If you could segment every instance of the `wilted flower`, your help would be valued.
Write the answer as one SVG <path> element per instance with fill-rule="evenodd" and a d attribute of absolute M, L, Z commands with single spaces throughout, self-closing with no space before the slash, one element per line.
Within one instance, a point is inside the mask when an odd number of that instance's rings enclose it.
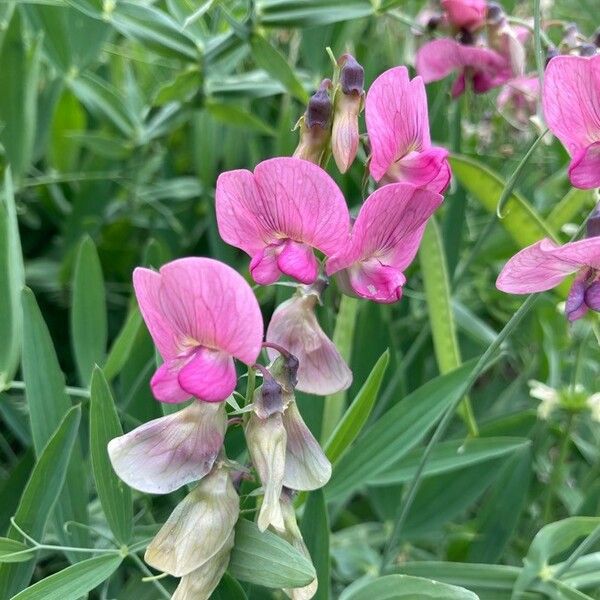
<path fill-rule="evenodd" d="M 471 30 L 481 27 L 484 24 L 487 10 L 487 4 L 486 0 L 442 0 L 441 5 L 445 12 L 449 22 L 457 28 L 465 28 Z"/>
<path fill-rule="evenodd" d="M 259 306 L 249 285 L 236 271 L 221 262 L 206 258 L 184 258 L 166 264 L 157 272 L 143 268 L 134 269 L 133 280 L 135 291 L 142 315 L 164 361 L 152 377 L 151 384 L 154 396 L 160 401 L 173 403 L 185 401 L 192 396 L 207 402 L 219 402 L 225 400 L 235 388 L 237 379 L 233 358 L 252 365 L 260 352 L 263 329 L 263 322 Z"/>
<path fill-rule="evenodd" d="M 522 250 L 510 259 L 504 267 L 496 282 L 497 288 L 508 293 L 523 294 L 545 291 L 557 286 L 570 274 L 577 273 L 570 290 L 565 309 L 568 320 L 573 321 L 585 315 L 589 309 L 600 312 L 600 237 L 595 236 L 590 238 L 557 246 L 551 239 L 546 238 Z"/>
<path fill-rule="evenodd" d="M 512 79 L 505 84 L 498 96 L 497 101 L 497 107 L 500 112 L 508 112 L 513 119 L 518 123 L 523 125 L 528 123 L 530 117 L 536 114 L 537 104 L 539 97 L 539 80 L 537 76 L 525 76 Z"/>
<path fill-rule="evenodd" d="M 403 286 L 406 280 L 403 272 L 413 260 L 417 252 L 426 222 L 444 198 L 439 194 L 404 183 L 387 185 L 375 191 L 364 203 L 354 224 L 349 243 L 326 262 L 327 275 L 337 274 L 338 283 L 344 292 L 383 303 L 395 302 L 401 298 Z"/>
<path fill-rule="evenodd" d="M 548 420 L 551 414 L 560 404 L 560 396 L 557 390 L 543 383 L 536 380 L 531 380 L 527 383 L 530 387 L 530 396 L 541 401 L 537 409 L 538 417 L 543 420 Z"/>
<path fill-rule="evenodd" d="M 226 242 L 247 252 L 251 257 L 250 270 L 255 281 L 263 285 L 272 284 L 284 273 L 306 284 L 313 283 L 318 276 L 318 264 L 313 252 L 313 247 L 330 256 L 345 241 L 349 228 L 349 215 L 343 195 L 331 177 L 322 169 L 307 161 L 296 158 L 279 157 L 261 162 L 254 171 L 240 170 L 225 172 L 219 176 L 216 188 L 216 211 L 220 235 Z"/>
<path fill-rule="evenodd" d="M 320 300 L 319 280 L 311 287 L 300 287 L 292 298 L 284 302 L 275 310 L 270 321 L 266 336 L 267 342 L 272 342 L 286 349 L 299 360 L 297 375 L 297 389 L 304 392 L 322 395 L 328 395 L 348 388 L 352 381 L 352 373 L 331 340 L 327 336 L 318 323 L 314 309 Z M 271 348 L 266 348 L 271 359 L 277 357 L 277 352 Z"/>
<path fill-rule="evenodd" d="M 529 30 L 524 27 L 517 28 L 512 26 L 508 21 L 504 12 L 500 6 L 493 3 L 488 10 L 488 41 L 491 48 L 497 51 L 500 55 L 504 57 L 511 69 L 511 73 L 513 77 L 521 77 L 524 73 L 526 62 L 526 55 L 524 45 L 529 36 Z"/>
<path fill-rule="evenodd" d="M 431 41 L 420 48 L 416 56 L 416 70 L 426 83 L 443 79 L 452 72 L 458 71 L 458 77 L 453 83 L 451 92 L 453 97 L 459 96 L 465 91 L 467 80 L 470 80 L 475 93 L 484 93 L 508 81 L 512 76 L 511 66 L 504 56 L 493 50 L 483 47 L 462 44 L 452 39 L 443 38 Z"/>
<path fill-rule="evenodd" d="M 364 69 L 350 54 L 344 54 L 339 61 L 341 67 L 340 74 L 339 90 L 336 94 L 332 133 L 332 154 L 340 172 L 345 173 L 351 165 L 355 158 L 358 150 L 359 136 L 358 118 L 362 105 L 364 93 L 363 87 L 364 83 Z"/>
<path fill-rule="evenodd" d="M 546 70 L 542 95 L 545 118 L 549 128 L 561 141 L 571 156 L 569 175 L 572 185 L 579 188 L 587 189 L 600 187 L 600 55 L 590 57 L 558 56 L 550 61 Z"/>
<path fill-rule="evenodd" d="M 306 112 L 299 120 L 298 125 L 300 132 L 300 141 L 293 155 L 294 157 L 307 160 L 316 164 L 320 164 L 328 147 L 331 133 L 331 123 L 330 119 L 332 107 L 328 89 L 332 86 L 330 79 L 324 79 L 315 94 L 310 98 Z"/>
<path fill-rule="evenodd" d="M 437 192 L 443 191 L 447 186 L 450 179 L 450 170 L 447 160 L 448 151 L 443 148 L 432 146 L 429 129 L 427 101 L 423 80 L 419 76 L 410 81 L 406 67 L 401 66 L 386 71 L 373 82 L 366 96 L 365 109 L 366 124 L 372 153 L 369 165 L 370 173 L 376 181 L 382 180 L 386 183 L 403 181 Z"/>
<path fill-rule="evenodd" d="M 108 452 L 113 468 L 118 476 L 132 488 L 148 493 L 165 494 L 173 491 L 184 485 L 201 479 L 210 472 L 222 448 L 227 420 L 224 404 L 194 402 L 189 407 L 167 416 L 150 421 L 128 433 L 110 441 L 108 445 Z"/>

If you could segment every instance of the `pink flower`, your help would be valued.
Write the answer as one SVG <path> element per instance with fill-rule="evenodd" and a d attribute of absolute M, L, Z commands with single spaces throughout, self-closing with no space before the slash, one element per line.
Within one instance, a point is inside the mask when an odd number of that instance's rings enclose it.
<path fill-rule="evenodd" d="M 577 273 L 569 294 L 566 305 L 567 318 L 572 321 L 582 317 L 588 310 L 600 311 L 600 237 L 596 236 L 560 246 L 546 238 L 522 250 L 510 259 L 504 267 L 497 280 L 496 285 L 501 291 L 517 294 L 523 294 L 546 291 L 558 285 L 570 274 Z"/>
<path fill-rule="evenodd" d="M 410 81 L 406 67 L 401 66 L 386 71 L 375 80 L 367 93 L 365 109 L 366 124 L 371 148 L 370 173 L 377 182 L 383 179 L 385 183 L 404 181 L 437 192 L 443 191 L 448 184 L 451 174 L 447 159 L 448 152 L 443 148 L 432 146 L 429 131 L 427 100 L 423 81 L 419 76 Z"/>
<path fill-rule="evenodd" d="M 382 303 L 391 303 L 401 299 L 403 286 L 406 280 L 403 271 L 412 261 L 418 249 L 427 220 L 444 199 L 439 194 L 404 183 L 385 185 L 373 193 L 362 206 L 352 230 L 351 237 L 346 247 L 327 261 L 326 269 L 328 276 L 337 273 L 338 284 L 345 292 Z"/>
<path fill-rule="evenodd" d="M 263 286 L 273 283 L 284 273 L 306 284 L 313 283 L 318 276 L 318 264 L 313 252 L 313 247 L 329 256 L 346 241 L 349 229 L 349 215 L 343 195 L 331 177 L 319 167 L 303 159 L 280 157 L 261 162 L 254 171 L 240 170 L 225 172 L 219 176 L 216 188 L 216 210 L 219 233 L 226 242 L 243 250 L 251 256 L 250 271 L 255 281 Z"/>
<path fill-rule="evenodd" d="M 453 97 L 460 96 L 465 90 L 467 79 L 471 80 L 475 93 L 484 93 L 508 81 L 512 76 L 511 66 L 507 59 L 500 54 L 487 48 L 465 45 L 451 39 L 444 38 L 432 41 L 422 46 L 418 51 L 416 57 L 416 70 L 426 83 L 440 80 L 456 70 L 459 74 L 453 85 L 451 93 Z"/>
<path fill-rule="evenodd" d="M 539 80 L 537 76 L 524 76 L 512 79 L 505 84 L 498 96 L 496 104 L 500 112 L 508 110 L 520 124 L 526 124 L 531 116 L 536 113 L 537 103 L 539 96 Z"/>
<path fill-rule="evenodd" d="M 600 187 L 600 55 L 589 57 L 565 56 L 556 56 L 549 62 L 545 75 L 542 96 L 545 119 L 551 131 L 558 137 L 572 157 L 569 169 L 569 176 L 573 186 L 584 189 Z"/>
<path fill-rule="evenodd" d="M 135 269 L 133 279 L 135 291 L 142 315 L 164 361 L 152 377 L 151 385 L 154 396 L 160 401 L 172 403 L 181 402 L 193 396 L 208 403 L 224 401 L 234 390 L 237 380 L 233 357 L 247 364 L 254 363 L 261 349 L 263 325 L 260 309 L 251 289 L 242 276 L 225 264 L 206 258 L 184 258 L 168 263 L 157 272 L 143 268 Z"/>
<path fill-rule="evenodd" d="M 321 395 L 329 395 L 348 388 L 352 381 L 352 373 L 335 346 L 322 329 L 316 318 L 315 308 L 320 299 L 317 288 L 318 283 L 312 288 L 299 289 L 294 296 L 277 307 L 268 326 L 266 340 L 281 346 L 293 354 L 299 360 L 296 389 L 304 392 Z M 278 355 L 275 350 L 268 348 L 269 357 L 273 359 Z"/>
<path fill-rule="evenodd" d="M 459 28 L 463 28 L 471 30 L 481 27 L 485 21 L 487 9 L 487 4 L 486 0 L 442 0 L 441 4 L 446 13 L 448 19 L 450 23 Z"/>

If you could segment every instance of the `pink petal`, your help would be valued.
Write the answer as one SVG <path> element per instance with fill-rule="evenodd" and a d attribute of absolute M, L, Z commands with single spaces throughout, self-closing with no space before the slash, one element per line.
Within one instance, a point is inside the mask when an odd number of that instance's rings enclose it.
<path fill-rule="evenodd" d="M 175 358 L 180 353 L 178 341 L 182 334 L 177 330 L 169 320 L 163 309 L 160 296 L 161 278 L 158 273 L 149 269 L 139 267 L 134 270 L 133 277 L 133 285 L 140 310 L 149 331 L 162 357 L 166 360 Z"/>
<path fill-rule="evenodd" d="M 588 311 L 588 307 L 585 301 L 586 283 L 588 274 L 585 270 L 577 276 L 573 282 L 568 295 L 565 307 L 565 312 L 569 321 L 572 322 L 584 316 Z"/>
<path fill-rule="evenodd" d="M 416 54 L 416 70 L 426 83 L 443 79 L 452 72 L 467 67 L 472 67 L 477 70 L 487 73 L 490 77 L 507 70 L 507 62 L 500 54 L 487 48 L 463 45 L 453 39 L 441 38 L 430 42 L 422 46 Z"/>
<path fill-rule="evenodd" d="M 462 95 L 466 88 L 466 75 L 463 69 L 458 75 L 454 81 L 451 88 L 451 94 L 452 98 L 456 98 Z"/>
<path fill-rule="evenodd" d="M 402 272 L 396 268 L 386 265 L 375 259 L 362 260 L 348 269 L 349 284 L 354 293 L 360 297 L 381 303 L 394 303 L 401 299 L 406 278 Z"/>
<path fill-rule="evenodd" d="M 553 250 L 552 253 L 556 258 L 564 261 L 574 267 L 581 268 L 586 267 L 600 271 L 600 236 L 596 236 L 565 244 Z"/>
<path fill-rule="evenodd" d="M 567 262 L 556 255 L 557 246 L 550 239 L 546 238 L 520 251 L 507 262 L 497 279 L 496 286 L 501 291 L 518 294 L 524 294 L 549 290 L 557 285 L 568 275 L 580 269 L 577 264 Z"/>
<path fill-rule="evenodd" d="M 190 406 L 170 415 L 151 421 L 124 435 L 110 441 L 108 445 L 108 453 L 115 472 L 129 486 L 146 493 L 167 494 L 184 485 L 203 478 L 211 469 L 223 443 L 226 426 L 226 414 L 223 404 L 213 404 L 194 402 Z"/>
<path fill-rule="evenodd" d="M 359 130 L 358 117 L 363 98 L 357 93 L 351 94 L 341 94 L 336 105 L 336 112 L 334 118 L 331 137 L 331 148 L 333 156 L 337 166 L 341 173 L 345 173 L 350 168 L 357 154 L 359 142 Z"/>
<path fill-rule="evenodd" d="M 255 254 L 252 258 L 249 267 L 250 272 L 255 282 L 261 285 L 269 285 L 277 281 L 282 274 L 277 263 L 277 254 L 281 247 L 277 244 L 270 244 Z"/>
<path fill-rule="evenodd" d="M 309 246 L 288 240 L 284 244 L 280 253 L 277 259 L 277 264 L 281 272 L 292 277 L 305 284 L 311 284 L 316 280 L 318 273 L 318 264 L 315 258 L 312 250 Z"/>
<path fill-rule="evenodd" d="M 484 0 L 442 0 L 441 4 L 447 15 L 450 22 L 457 27 L 471 29 L 481 26 L 485 21 L 487 9 L 487 2 Z"/>
<path fill-rule="evenodd" d="M 432 147 L 421 152 L 411 152 L 392 166 L 385 178 L 393 178 L 396 182 L 404 181 L 417 187 L 424 188 L 433 192 L 442 193 L 446 188 L 449 183 L 451 173 L 447 158 L 449 153 L 446 149 L 438 147 Z"/>
<path fill-rule="evenodd" d="M 600 281 L 596 280 L 588 287 L 585 293 L 585 303 L 590 309 L 595 311 L 600 312 Z"/>
<path fill-rule="evenodd" d="M 394 162 L 411 151 L 420 151 L 430 146 L 427 100 L 422 79 L 418 77 L 410 81 L 406 67 L 391 68 L 376 79 L 368 90 L 365 103 L 365 116 L 372 152 L 369 168 L 374 180 L 379 181 Z"/>
<path fill-rule="evenodd" d="M 179 383 L 178 378 L 179 371 L 183 363 L 178 360 L 172 360 L 161 365 L 155 372 L 150 383 L 154 397 L 161 402 L 172 403 L 179 403 L 189 399 L 192 394 L 182 389 Z"/>
<path fill-rule="evenodd" d="M 572 186 L 583 189 L 592 189 L 600 187 L 600 140 L 576 152 L 570 165 L 569 170 L 569 176 Z"/>
<path fill-rule="evenodd" d="M 416 188 L 406 183 L 397 183 L 384 186 L 370 195 L 361 208 L 353 228 L 350 241 L 343 250 L 329 259 L 326 266 L 326 272 L 330 275 L 340 270 L 351 266 L 355 262 L 375 258 L 381 263 L 395 268 L 401 271 L 407 267 L 413 259 L 417 251 L 426 221 L 441 203 L 444 197 L 431 191 Z"/>
<path fill-rule="evenodd" d="M 600 55 L 589 57 L 565 56 L 554 57 L 549 63 L 545 73 L 542 99 L 545 118 L 550 129 L 560 140 L 572 156 L 578 151 L 600 140 Z"/>
<path fill-rule="evenodd" d="M 229 355 L 219 351 L 214 351 L 203 347 L 194 352 L 193 358 L 179 371 L 178 382 L 181 388 L 198 399 L 208 402 L 219 402 L 228 398 L 236 387 L 237 377 L 233 361 Z"/>
<path fill-rule="evenodd" d="M 301 290 L 295 296 L 280 305 L 273 314 L 267 332 L 267 341 L 275 343 L 290 351 L 299 361 L 297 390 L 322 395 L 328 395 L 348 388 L 352 380 L 352 373 L 332 342 L 326 335 L 318 323 L 314 310 L 318 298 L 313 294 L 305 294 Z M 266 349 L 272 360 L 278 353 L 271 349 Z"/>
<path fill-rule="evenodd" d="M 163 311 L 172 327 L 186 335 L 181 341 L 182 349 L 188 351 L 200 346 L 225 352 L 247 364 L 254 363 L 261 349 L 263 326 L 262 317 L 258 303 L 250 287 L 241 275 L 227 265 L 213 259 L 192 257 L 173 261 L 162 267 L 160 273 L 162 281 L 161 296 Z"/>

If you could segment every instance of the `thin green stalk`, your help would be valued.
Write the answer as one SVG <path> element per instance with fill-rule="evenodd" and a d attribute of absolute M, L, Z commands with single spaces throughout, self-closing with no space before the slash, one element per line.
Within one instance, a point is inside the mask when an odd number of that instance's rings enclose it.
<path fill-rule="evenodd" d="M 162 597 L 168 600 L 172 597 L 169 593 L 160 582 L 154 578 L 152 573 L 143 561 L 135 554 L 130 554 L 131 558 L 132 558 L 138 567 L 146 576 L 150 577 L 149 581 L 156 587 Z"/>
<path fill-rule="evenodd" d="M 65 386 L 65 390 L 67 394 L 71 396 L 85 398 L 89 398 L 90 394 L 89 390 L 82 388 L 69 386 Z M 22 390 L 26 390 L 25 382 L 16 380 L 10 382 L 8 389 Z"/>
<path fill-rule="evenodd" d="M 558 579 L 570 569 L 578 559 L 582 556 L 600 540 L 600 526 L 598 526 L 590 535 L 586 537 L 565 562 L 563 562 L 553 575 L 553 579 Z"/>
<path fill-rule="evenodd" d="M 253 397 L 255 388 L 256 378 L 256 374 L 254 368 L 249 365 L 247 373 L 247 383 L 245 399 L 245 405 L 249 405 L 253 401 Z"/>
<path fill-rule="evenodd" d="M 542 45 L 541 28 L 541 17 L 540 0 L 534 0 L 534 45 L 536 62 L 539 81 L 541 90 L 543 85 L 545 62 L 545 57 Z"/>

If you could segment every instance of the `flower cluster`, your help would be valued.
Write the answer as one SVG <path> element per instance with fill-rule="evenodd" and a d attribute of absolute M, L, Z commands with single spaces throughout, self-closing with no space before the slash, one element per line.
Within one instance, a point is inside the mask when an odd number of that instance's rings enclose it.
<path fill-rule="evenodd" d="M 207 258 L 183 258 L 164 265 L 158 272 L 140 267 L 133 272 L 133 283 L 140 310 L 163 361 L 150 380 L 154 398 L 168 404 L 190 401 L 184 408 L 143 425 L 109 443 L 108 451 L 115 471 L 128 485 L 143 492 L 165 494 L 187 485 L 193 486 L 146 549 L 146 562 L 157 569 L 182 579 L 173 598 L 201 600 L 209 597 L 227 567 L 235 539 L 235 526 L 240 514 L 239 481 L 249 478 L 252 468 L 260 482 L 256 520 L 259 530 L 269 529 L 309 556 L 297 525 L 292 500 L 297 491 L 312 491 L 327 484 L 332 466 L 302 418 L 295 399 L 295 390 L 326 396 L 350 387 L 352 372 L 317 320 L 316 308 L 332 280 L 341 293 L 382 303 L 397 302 L 402 296 L 406 269 L 416 255 L 427 221 L 441 203 L 451 175 L 446 150 L 431 145 L 424 83 L 420 77 L 410 80 L 406 67 L 397 67 L 380 75 L 365 94 L 363 68 L 347 53 L 338 60 L 334 77 L 323 81 L 298 124 L 300 142 L 293 157 L 275 157 L 259 163 L 254 169 L 223 172 L 216 182 L 215 204 L 218 229 L 223 240 L 249 254 L 249 273 L 257 285 L 271 285 L 286 276 L 293 281 L 297 291 L 273 311 L 263 343 L 264 324 L 261 310 L 251 287 L 241 275 L 223 263 Z M 353 219 L 340 188 L 323 168 L 331 154 L 341 173 L 349 169 L 360 151 L 359 114 L 365 108 L 371 176 L 379 185 L 364 202 Z M 226 456 L 224 440 L 228 426 L 243 425 L 249 464 L 239 464 Z M 235 392 L 238 382 L 235 360 L 248 366 L 247 396 Z M 316 580 L 301 589 L 285 590 L 293 599 L 310 599 L 319 585 Z M 253 389 L 255 373 L 262 377 L 261 385 Z M 263 348 L 269 364 L 259 363 Z"/>

